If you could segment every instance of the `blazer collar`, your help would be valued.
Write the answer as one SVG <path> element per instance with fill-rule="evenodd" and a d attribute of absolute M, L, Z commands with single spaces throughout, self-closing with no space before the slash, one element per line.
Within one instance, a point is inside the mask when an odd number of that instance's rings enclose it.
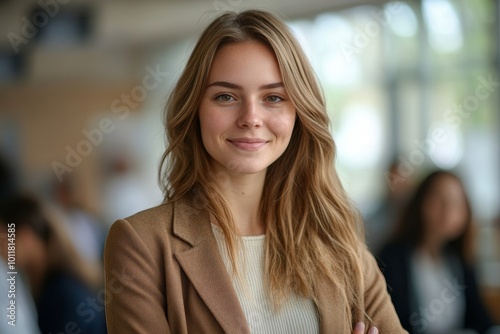
<path fill-rule="evenodd" d="M 197 208 L 194 197 L 185 196 L 174 204 L 173 231 L 175 235 L 191 245 L 191 249 L 176 252 L 175 257 L 200 296 L 226 333 L 250 333 L 248 325 L 224 263 L 221 258 L 217 244 L 211 228 L 208 212 Z"/>

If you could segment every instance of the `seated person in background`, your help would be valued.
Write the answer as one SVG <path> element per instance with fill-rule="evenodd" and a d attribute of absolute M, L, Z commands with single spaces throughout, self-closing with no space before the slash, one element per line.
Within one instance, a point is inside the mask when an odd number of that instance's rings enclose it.
<path fill-rule="evenodd" d="M 38 334 L 40 333 L 37 323 L 37 315 L 35 305 L 28 285 L 25 280 L 25 278 L 19 271 L 15 276 L 15 296 L 9 292 L 12 281 L 9 272 L 16 271 L 16 267 L 9 267 L 13 261 L 8 257 L 13 255 L 12 242 L 12 238 L 15 234 L 14 227 L 9 225 L 5 222 L 0 222 L 0 309 L 4 311 L 0 320 L 0 333 L 19 334 Z M 0 151 L 0 207 L 17 192 L 17 186 L 15 170 L 2 155 Z M 10 305 L 13 301 L 14 306 Z M 9 252 L 9 246 L 11 247 Z"/>
<path fill-rule="evenodd" d="M 11 240 L 14 233 L 13 225 L 9 225 L 5 222 L 0 222 L 0 272 L 1 276 L 0 283 L 0 309 L 5 312 L 0 319 L 0 333 L 19 334 L 39 334 L 40 332 L 37 323 L 37 314 L 35 306 L 29 286 L 26 281 L 24 275 L 20 272 L 14 275 L 7 274 L 10 272 L 16 272 L 19 260 L 16 255 L 16 260 L 15 267 L 10 267 L 13 253 Z M 15 292 L 11 293 L 11 284 L 15 284 Z M 9 253 L 9 247 L 11 247 L 11 251 Z M 19 259 L 22 263 L 22 258 Z"/>
<path fill-rule="evenodd" d="M 492 326 L 492 322 L 481 300 L 472 266 L 470 251 L 472 217 L 471 208 L 461 181 L 452 173 L 444 171 L 437 171 L 430 174 L 419 186 L 403 212 L 402 218 L 392 239 L 382 250 L 379 256 L 379 264 L 384 275 L 395 307 L 404 328 L 411 333 L 465 333 L 465 329 L 474 330 L 480 333 L 485 333 Z"/>
<path fill-rule="evenodd" d="M 0 209 L 0 221 L 2 225 L 15 224 L 16 234 L 16 269 L 25 273 L 35 301 L 38 314 L 38 323 L 42 333 L 105 333 L 104 306 L 98 304 L 98 295 L 90 289 L 84 277 L 80 277 L 74 268 L 77 264 L 82 262 L 78 255 L 68 242 L 61 242 L 62 234 L 48 221 L 36 199 L 26 196 L 19 196 L 7 201 Z M 72 261 L 74 265 L 69 267 L 67 258 L 69 254 L 73 255 Z M 96 303 L 89 304 L 90 300 Z"/>

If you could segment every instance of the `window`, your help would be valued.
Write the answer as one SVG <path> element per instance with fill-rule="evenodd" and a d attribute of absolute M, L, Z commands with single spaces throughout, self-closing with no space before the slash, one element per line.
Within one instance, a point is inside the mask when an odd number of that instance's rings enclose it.
<path fill-rule="evenodd" d="M 387 189 L 385 170 L 391 158 L 396 157 L 412 165 L 417 174 L 432 168 L 456 169 L 467 185 L 477 218 L 487 225 L 499 212 L 500 192 L 498 129 L 500 124 L 497 112 L 500 84 L 495 63 L 496 42 L 495 5 L 493 1 L 441 0 L 390 2 L 382 6 L 360 6 L 337 12 L 320 14 L 309 20 L 297 20 L 289 23 L 310 58 L 324 88 L 332 123 L 332 131 L 338 147 L 338 168 L 347 189 L 363 211 L 369 211 L 371 206 Z"/>

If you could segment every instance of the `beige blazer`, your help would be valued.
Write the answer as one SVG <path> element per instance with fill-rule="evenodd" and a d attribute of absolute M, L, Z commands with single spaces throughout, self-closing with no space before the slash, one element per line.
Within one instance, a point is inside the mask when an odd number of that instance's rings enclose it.
<path fill-rule="evenodd" d="M 250 333 L 249 326 L 232 286 L 231 280 L 223 263 L 212 231 L 207 212 L 196 208 L 191 198 L 186 197 L 179 201 L 158 206 L 114 223 L 107 238 L 104 255 L 106 290 L 106 316 L 108 332 L 112 334 L 145 333 L 149 334 L 166 333 L 182 334 L 187 333 Z M 386 289 L 386 284 L 373 257 L 367 251 L 364 257 L 365 285 L 363 293 L 365 311 L 374 321 L 382 334 L 395 333 L 406 333 L 401 326 Z M 336 288 L 324 285 L 319 287 L 319 299 L 317 305 L 321 334 L 342 333 L 351 333 Z M 355 321 L 366 321 L 362 314 L 354 314 Z"/>

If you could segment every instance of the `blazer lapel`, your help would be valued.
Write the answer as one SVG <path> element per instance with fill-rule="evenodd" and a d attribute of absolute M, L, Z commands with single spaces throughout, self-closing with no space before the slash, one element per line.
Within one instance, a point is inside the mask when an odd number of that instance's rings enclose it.
<path fill-rule="evenodd" d="M 347 318 L 343 304 L 340 303 L 339 293 L 337 288 L 330 284 L 320 283 L 318 287 L 318 297 L 316 302 L 319 315 L 320 327 L 320 334 L 343 333 L 349 333 L 350 331 L 348 325 Z"/>
<path fill-rule="evenodd" d="M 175 253 L 176 258 L 202 299 L 226 333 L 250 333 L 246 319 L 232 285 L 229 275 L 220 255 L 216 241 L 211 228 L 208 213 L 204 210 L 197 210 L 191 198 L 186 197 L 175 204 L 173 223 L 174 234 L 190 244 L 193 247 L 185 251 Z"/>

